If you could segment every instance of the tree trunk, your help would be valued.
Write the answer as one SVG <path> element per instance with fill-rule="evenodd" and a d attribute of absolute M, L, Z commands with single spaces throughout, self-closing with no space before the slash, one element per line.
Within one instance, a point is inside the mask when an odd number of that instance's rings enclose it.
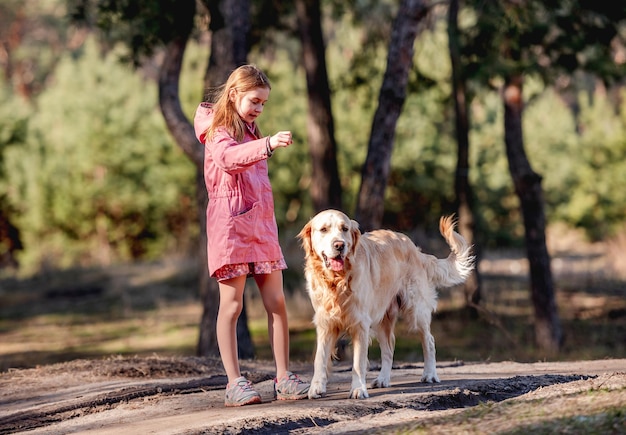
<path fill-rule="evenodd" d="M 322 30 L 320 4 L 319 0 L 296 0 L 295 5 L 302 48 L 303 64 L 305 69 L 308 95 L 308 108 L 307 131 L 312 167 L 310 192 L 314 209 L 320 211 L 329 208 L 342 209 L 342 190 L 339 177 L 337 161 L 337 155 L 330 95 L 325 56 L 325 47 Z"/>
<path fill-rule="evenodd" d="M 199 343 L 197 351 L 199 355 L 215 356 L 219 355 L 215 333 L 214 334 L 217 315 L 217 302 L 219 298 L 217 285 L 208 277 L 206 243 L 206 220 L 205 213 L 207 202 L 207 196 L 203 174 L 204 148 L 197 140 L 193 128 L 184 114 L 181 107 L 178 88 L 183 57 L 189 34 L 180 37 L 167 44 L 159 76 L 159 102 L 167 127 L 177 143 L 196 166 L 196 199 L 200 232 L 200 239 L 198 247 L 199 292 L 203 307 L 203 314 L 200 325 Z M 193 29 L 192 20 L 188 25 L 177 23 L 180 29 L 186 28 Z"/>
<path fill-rule="evenodd" d="M 531 293 L 535 314 L 535 336 L 538 346 L 551 355 L 557 354 L 562 343 L 562 332 L 556 306 L 554 289 L 550 265 L 550 257 L 546 247 L 544 203 L 541 184 L 542 178 L 532 170 L 524 150 L 522 124 L 523 100 L 522 96 L 523 80 L 521 74 L 506 79 L 503 97 L 505 109 L 505 140 L 508 162 L 516 193 L 519 198 L 524 221 L 526 246 L 530 269 Z"/>
<path fill-rule="evenodd" d="M 203 307 L 197 351 L 198 356 L 218 356 L 219 352 L 215 335 L 219 295 L 217 283 L 208 276 L 206 244 L 206 208 L 208 201 L 203 172 L 204 158 L 204 148 L 197 140 L 192 126 L 182 111 L 178 89 L 184 52 L 193 24 L 195 13 L 195 2 L 182 2 L 183 7 L 178 8 L 173 25 L 180 29 L 189 29 L 189 33 L 184 33 L 166 45 L 163 62 L 159 76 L 159 102 L 167 127 L 177 143 L 196 166 L 196 196 L 200 234 L 198 250 L 199 274 L 199 293 Z M 215 2 L 205 2 L 211 13 L 211 26 L 213 31 L 211 57 L 205 78 L 215 85 L 220 84 L 235 67 L 245 62 L 247 47 L 246 37 L 249 26 L 246 13 L 249 9 L 248 0 L 229 1 L 221 0 L 220 9 L 226 12 L 222 15 Z M 239 356 L 243 358 L 252 358 L 254 352 L 245 314 L 241 315 L 238 327 Z M 227 23 L 234 28 L 222 26 Z"/>
<path fill-rule="evenodd" d="M 0 270 L 5 268 L 16 269 L 18 268 L 19 264 L 16 258 L 16 251 L 19 251 L 23 249 L 20 234 L 20 230 L 15 226 L 14 226 L 9 218 L 3 211 L 2 207 L 3 203 L 0 200 Z"/>
<path fill-rule="evenodd" d="M 460 52 L 458 36 L 458 20 L 459 0 L 451 0 L 448 12 L 448 35 L 452 72 L 452 88 L 455 113 L 455 127 L 458 147 L 457 160 L 457 166 L 455 176 L 455 192 L 459 231 L 470 244 L 474 244 L 474 253 L 477 257 L 477 264 L 479 264 L 478 257 L 479 250 L 475 242 L 474 234 L 473 195 L 471 186 L 469 182 L 469 122 L 467 94 L 464 80 L 461 75 L 461 69 Z M 481 295 L 480 288 L 480 276 L 477 266 L 464 284 L 464 289 L 467 306 L 476 314 L 474 307 L 480 302 Z"/>
<path fill-rule="evenodd" d="M 247 62 L 247 56 L 249 49 L 248 38 L 250 30 L 249 0 L 222 0 L 218 1 L 204 1 L 211 14 L 210 28 L 212 32 L 211 45 L 211 53 L 205 77 L 205 86 L 210 89 L 223 84 L 233 70 Z M 206 212 L 207 199 L 205 199 L 200 218 L 203 223 L 202 241 L 205 261 L 202 274 L 206 273 L 208 282 L 207 291 L 201 293 L 203 304 L 203 313 L 197 354 L 202 355 L 214 355 L 217 351 L 217 345 L 215 333 L 219 295 L 219 290 L 216 282 L 208 277 L 206 248 Z M 237 323 L 238 354 L 240 358 L 249 359 L 254 358 L 254 348 L 247 321 L 247 308 L 244 297 L 244 303 L 242 311 Z M 202 184 L 205 198 L 207 197 L 203 176 L 198 182 Z"/>
<path fill-rule="evenodd" d="M 427 14 L 428 10 L 423 0 L 402 0 L 396 17 L 393 24 L 387 60 L 387 65 L 380 91 L 378 105 L 373 121 L 366 160 L 362 169 L 362 180 L 357 200 L 357 206 L 355 216 L 362 230 L 367 231 L 381 227 L 384 208 L 384 197 L 390 169 L 390 163 L 397 121 L 401 112 L 405 100 L 409 72 L 413 63 L 414 47 L 414 42 L 418 32 L 418 26 L 420 22 Z"/>
<path fill-rule="evenodd" d="M 208 268 L 207 248 L 206 217 L 206 208 L 208 204 L 208 197 L 204 180 L 204 174 L 203 169 L 198 169 L 196 173 L 197 199 L 199 225 L 200 229 L 198 260 L 199 280 L 200 290 L 199 295 L 203 310 L 199 328 L 199 337 L 196 352 L 198 356 L 219 356 L 219 351 L 217 342 L 216 329 L 219 295 L 219 291 L 217 282 L 209 277 Z"/>
<path fill-rule="evenodd" d="M 209 88 L 217 87 L 225 82 L 232 71 L 238 67 L 246 63 L 249 50 L 249 38 L 251 25 L 250 20 L 250 0 L 223 0 L 215 1 L 203 0 L 210 13 L 210 29 L 212 33 L 211 42 L 211 53 L 205 76 L 205 85 Z"/>

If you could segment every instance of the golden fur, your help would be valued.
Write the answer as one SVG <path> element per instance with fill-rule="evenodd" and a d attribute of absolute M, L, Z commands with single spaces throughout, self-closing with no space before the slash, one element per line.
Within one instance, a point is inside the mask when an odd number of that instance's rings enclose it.
<path fill-rule="evenodd" d="M 338 210 L 326 210 L 316 215 L 306 224 L 298 235 L 305 253 L 305 274 L 308 292 L 315 312 L 314 319 L 317 335 L 317 344 L 314 367 L 314 374 L 309 392 L 309 398 L 319 398 L 325 394 L 331 356 L 338 338 L 345 333 L 350 336 L 353 346 L 353 372 L 350 398 L 368 398 L 366 383 L 367 355 L 371 328 L 381 347 L 381 372 L 371 387 L 389 387 L 395 342 L 394 327 L 400 311 L 411 328 L 420 334 L 424 356 L 423 382 L 439 382 L 436 371 L 434 339 L 430 332 L 431 316 L 437 305 L 436 289 L 463 283 L 474 267 L 474 258 L 466 241 L 455 231 L 453 217 L 441 217 L 439 229 L 452 251 L 446 260 L 422 253 L 406 235 L 386 230 L 378 230 L 361 235 L 358 223 Z"/>

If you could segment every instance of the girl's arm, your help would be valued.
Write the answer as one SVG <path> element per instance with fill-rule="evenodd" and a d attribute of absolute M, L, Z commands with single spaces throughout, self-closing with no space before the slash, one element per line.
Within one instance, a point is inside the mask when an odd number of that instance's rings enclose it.
<path fill-rule="evenodd" d="M 227 134 L 220 131 L 215 134 L 212 140 L 207 143 L 205 152 L 209 152 L 216 166 L 228 173 L 238 173 L 244 171 L 250 166 L 262 160 L 268 159 L 272 152 L 268 152 L 268 139 L 267 137 L 242 143 L 239 143 Z"/>

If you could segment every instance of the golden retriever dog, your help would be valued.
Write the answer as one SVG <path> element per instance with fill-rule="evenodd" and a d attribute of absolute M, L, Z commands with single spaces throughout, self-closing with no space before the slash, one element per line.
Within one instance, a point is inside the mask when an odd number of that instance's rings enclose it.
<path fill-rule="evenodd" d="M 436 289 L 463 283 L 474 267 L 474 257 L 471 253 L 471 248 L 462 236 L 454 231 L 454 219 L 450 216 L 440 218 L 440 231 L 452 251 L 445 260 L 423 253 L 406 235 L 388 230 L 378 230 L 361 234 L 358 223 L 338 210 L 325 210 L 313 217 L 298 234 L 305 254 L 305 275 L 308 291 L 314 310 L 314 323 L 316 327 L 317 341 L 313 376 L 308 398 L 314 399 L 325 396 L 331 357 L 338 339 L 345 334 L 351 338 L 353 349 L 352 383 L 349 398 L 361 399 L 369 397 L 366 384 L 366 375 L 371 328 L 379 343 L 381 351 L 381 371 L 371 388 L 389 387 L 395 343 L 394 327 L 401 312 L 411 328 L 420 334 L 424 358 L 423 382 L 440 382 L 436 372 L 435 342 L 430 330 L 431 318 L 437 304 Z"/>

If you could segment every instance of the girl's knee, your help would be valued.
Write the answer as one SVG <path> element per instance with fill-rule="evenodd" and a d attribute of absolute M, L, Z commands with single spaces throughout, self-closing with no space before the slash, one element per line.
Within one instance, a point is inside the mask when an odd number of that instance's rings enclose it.
<path fill-rule="evenodd" d="M 267 312 L 270 313 L 284 312 L 286 309 L 286 302 L 284 294 L 282 291 L 270 294 L 266 294 L 263 299 L 264 306 Z"/>
<path fill-rule="evenodd" d="M 220 303 L 219 310 L 219 315 L 221 316 L 230 318 L 236 320 L 240 315 L 243 309 L 243 303 L 236 301 L 229 301 L 225 303 L 224 302 Z"/>

